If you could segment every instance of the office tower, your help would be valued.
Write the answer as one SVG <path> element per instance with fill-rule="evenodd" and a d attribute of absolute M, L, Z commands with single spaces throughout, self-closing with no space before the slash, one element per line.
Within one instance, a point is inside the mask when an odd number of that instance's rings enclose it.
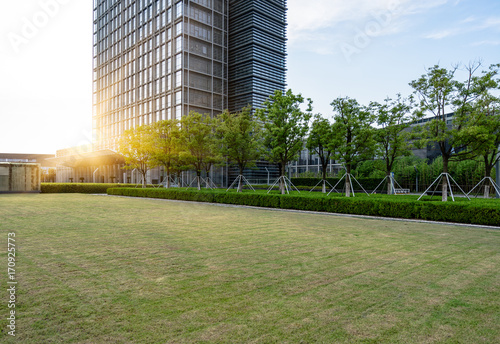
<path fill-rule="evenodd" d="M 191 111 L 215 115 L 227 108 L 227 2 L 222 0 L 192 0 L 188 1 L 154 0 L 96 0 L 94 8 L 94 93 L 93 126 L 97 140 L 97 149 L 116 149 L 116 142 L 124 130 L 165 119 L 180 118 Z"/>
<path fill-rule="evenodd" d="M 250 106 L 254 109 L 259 108 L 266 99 L 277 90 L 285 90 L 286 57 L 286 0 L 253 0 L 247 1 L 229 0 L 229 47 L 228 60 L 229 72 L 228 76 L 229 80 L 228 98 L 230 111 L 237 111 L 246 106 Z"/>

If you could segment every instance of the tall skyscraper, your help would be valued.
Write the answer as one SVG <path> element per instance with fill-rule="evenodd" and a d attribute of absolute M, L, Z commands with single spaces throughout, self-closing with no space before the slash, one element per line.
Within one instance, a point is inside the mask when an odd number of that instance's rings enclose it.
<path fill-rule="evenodd" d="M 228 103 L 230 111 L 237 111 L 246 106 L 250 106 L 254 109 L 259 108 L 266 99 L 277 90 L 285 90 L 286 57 L 286 0 L 255 0 L 251 1 L 229 0 L 229 50 L 228 57 L 229 75 Z"/>
<path fill-rule="evenodd" d="M 165 119 L 179 118 L 184 114 L 195 111 L 212 115 L 222 112 L 227 105 L 227 3 L 222 0 L 188 0 L 174 2 L 170 0 L 96 0 L 94 10 L 94 98 L 93 127 L 96 131 L 99 148 L 116 148 L 116 140 L 124 130 Z"/>
<path fill-rule="evenodd" d="M 119 137 L 128 129 L 166 119 L 180 118 L 193 111 L 214 116 L 226 109 L 237 111 L 248 105 L 256 108 L 277 89 L 285 90 L 286 31 L 286 0 L 94 0 L 93 21 L 93 119 L 94 141 L 92 150 L 116 150 Z M 120 175 L 116 180 L 125 182 Z"/>

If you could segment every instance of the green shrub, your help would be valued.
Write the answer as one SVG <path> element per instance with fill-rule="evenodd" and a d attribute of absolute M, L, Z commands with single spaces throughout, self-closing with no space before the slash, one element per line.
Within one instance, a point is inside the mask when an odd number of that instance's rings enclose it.
<path fill-rule="evenodd" d="M 264 192 L 248 192 L 240 193 L 217 190 L 171 189 L 111 188 L 107 190 L 108 194 L 138 197 L 145 197 L 204 202 L 245 205 L 250 206 L 289 209 L 349 214 L 425 220 L 500 226 L 500 201 L 494 200 L 475 200 L 469 201 L 462 199 L 456 202 L 446 202 L 426 200 L 418 201 L 416 196 L 388 196 L 384 195 L 366 196 L 360 196 L 348 198 L 337 195 L 326 196 L 320 193 L 307 193 L 284 195 L 273 193 L 268 194 Z"/>
<path fill-rule="evenodd" d="M 103 183 L 41 183 L 41 193 L 76 193 L 101 194 L 105 194 L 108 188 L 125 187 L 130 187 L 131 184 L 125 184 Z M 138 187 L 142 187 L 139 184 Z"/>

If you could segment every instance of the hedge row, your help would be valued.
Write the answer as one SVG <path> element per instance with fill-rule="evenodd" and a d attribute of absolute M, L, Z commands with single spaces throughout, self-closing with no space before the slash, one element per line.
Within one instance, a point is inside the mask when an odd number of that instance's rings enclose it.
<path fill-rule="evenodd" d="M 109 188 L 124 187 L 130 187 L 131 184 L 102 183 L 101 183 L 41 183 L 41 193 L 75 193 L 100 194 L 105 194 Z"/>
<path fill-rule="evenodd" d="M 399 200 L 395 197 L 390 199 L 372 198 L 325 197 L 323 194 L 316 197 L 310 195 L 288 195 L 257 193 L 241 193 L 214 191 L 205 191 L 170 189 L 145 189 L 123 188 L 108 189 L 108 195 L 115 195 L 156 198 L 179 200 L 231 204 L 288 209 L 338 213 L 425 220 L 500 226 L 500 206 L 490 204 L 478 204 L 478 202 L 455 202 L 425 201 Z"/>

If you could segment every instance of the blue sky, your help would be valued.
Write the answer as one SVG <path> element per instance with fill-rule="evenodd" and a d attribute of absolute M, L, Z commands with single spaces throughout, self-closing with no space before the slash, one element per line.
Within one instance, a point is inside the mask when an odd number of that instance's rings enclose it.
<path fill-rule="evenodd" d="M 436 64 L 446 67 L 481 59 L 485 69 L 491 64 L 500 62 L 500 1 L 495 0 L 288 0 L 288 86 L 295 92 L 313 99 L 314 111 L 331 117 L 330 101 L 340 96 L 354 97 L 362 104 L 382 100 L 399 92 L 407 96 L 412 91 L 408 83 L 425 73 L 425 69 Z M 4 3 L 0 16 L 0 73 L 2 81 L 0 85 L 0 153 L 53 153 L 59 149 L 91 142 L 92 24 L 92 1 L 70 0 L 24 0 Z"/>

